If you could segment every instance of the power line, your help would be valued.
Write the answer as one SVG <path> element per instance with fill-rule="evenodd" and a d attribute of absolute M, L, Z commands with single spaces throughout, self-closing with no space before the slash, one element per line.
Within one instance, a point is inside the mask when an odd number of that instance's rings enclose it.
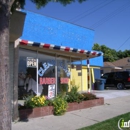
<path fill-rule="evenodd" d="M 92 11 L 76 19 L 71 22 L 74 23 L 89 15 L 104 7 L 113 2 L 114 1 L 116 0 L 113 0 L 103 5 Z"/>
<path fill-rule="evenodd" d="M 74 18 L 79 19 L 76 17 L 78 17 L 84 14 L 89 11 L 91 11 L 91 10 L 96 8 L 97 7 L 101 4 L 105 2 L 107 1 L 104 1 L 100 3 L 100 4 L 96 5 L 93 7 L 79 14 L 72 18 L 67 21 L 71 21 L 76 19 Z"/>
<path fill-rule="evenodd" d="M 89 27 L 93 29 L 94 29 L 98 27 L 103 24 L 109 20 L 113 17 L 125 10 L 128 6 L 129 8 L 130 2 L 128 2 L 122 6 L 114 11 L 112 12 L 108 15 L 94 24 Z"/>
<path fill-rule="evenodd" d="M 127 44 L 125 43 L 130 39 L 130 35 L 125 41 L 118 49 L 120 49 L 123 45 Z"/>

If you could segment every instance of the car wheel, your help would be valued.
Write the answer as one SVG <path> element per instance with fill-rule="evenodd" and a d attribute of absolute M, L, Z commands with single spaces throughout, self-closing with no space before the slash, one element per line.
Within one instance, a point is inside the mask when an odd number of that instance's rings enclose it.
<path fill-rule="evenodd" d="M 124 84 L 123 83 L 119 83 L 115 86 L 117 86 L 117 90 L 118 88 L 119 90 L 124 89 Z"/>

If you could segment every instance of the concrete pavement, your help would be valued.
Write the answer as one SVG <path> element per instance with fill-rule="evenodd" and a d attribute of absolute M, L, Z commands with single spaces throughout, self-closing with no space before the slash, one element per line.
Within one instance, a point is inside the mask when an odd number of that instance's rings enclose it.
<path fill-rule="evenodd" d="M 13 121 L 12 126 L 12 130 L 67 130 L 74 130 L 94 124 L 105 120 L 111 118 L 125 113 L 130 112 L 130 90 L 105 90 L 103 91 L 94 91 L 93 93 L 97 95 L 97 96 L 101 96 L 104 97 L 105 101 L 104 105 L 80 110 L 69 112 L 62 116 L 56 116 L 52 115 L 38 118 L 30 119 L 28 120 L 30 121 L 25 121 L 14 123 Z"/>

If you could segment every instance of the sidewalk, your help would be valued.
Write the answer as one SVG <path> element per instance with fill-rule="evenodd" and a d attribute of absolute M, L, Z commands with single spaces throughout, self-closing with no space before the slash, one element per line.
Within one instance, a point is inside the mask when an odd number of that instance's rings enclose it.
<path fill-rule="evenodd" d="M 79 128 L 85 127 L 105 120 L 111 118 L 125 113 L 130 112 L 130 90 L 125 91 L 117 90 L 119 91 L 105 91 L 95 92 L 96 95 L 101 96 L 99 95 L 104 95 L 105 102 L 104 105 L 80 110 L 69 112 L 62 116 L 56 116 L 52 115 L 40 118 L 30 119 L 26 122 L 22 122 L 12 123 L 12 130 L 75 130 Z M 112 95 L 114 96 L 112 98 L 108 98 L 108 92 L 109 92 L 110 97 Z M 122 95 L 119 97 L 120 93 Z"/>

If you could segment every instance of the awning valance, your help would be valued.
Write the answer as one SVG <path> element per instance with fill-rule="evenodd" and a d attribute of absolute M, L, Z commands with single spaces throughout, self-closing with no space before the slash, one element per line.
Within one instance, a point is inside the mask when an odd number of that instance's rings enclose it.
<path fill-rule="evenodd" d="M 48 52 L 50 49 L 52 53 L 53 50 L 54 53 L 58 53 L 61 54 L 59 53 L 66 55 L 68 55 L 72 57 L 75 57 L 75 59 L 78 58 L 79 60 L 79 57 L 82 59 L 92 58 L 97 57 L 103 55 L 103 54 L 102 52 L 92 51 L 85 50 L 73 48 L 62 46 L 55 45 L 51 44 L 41 43 L 31 41 L 23 40 L 20 39 L 19 42 L 20 45 L 24 45 L 29 46 L 43 48 L 41 49 L 47 50 L 48 48 Z"/>

